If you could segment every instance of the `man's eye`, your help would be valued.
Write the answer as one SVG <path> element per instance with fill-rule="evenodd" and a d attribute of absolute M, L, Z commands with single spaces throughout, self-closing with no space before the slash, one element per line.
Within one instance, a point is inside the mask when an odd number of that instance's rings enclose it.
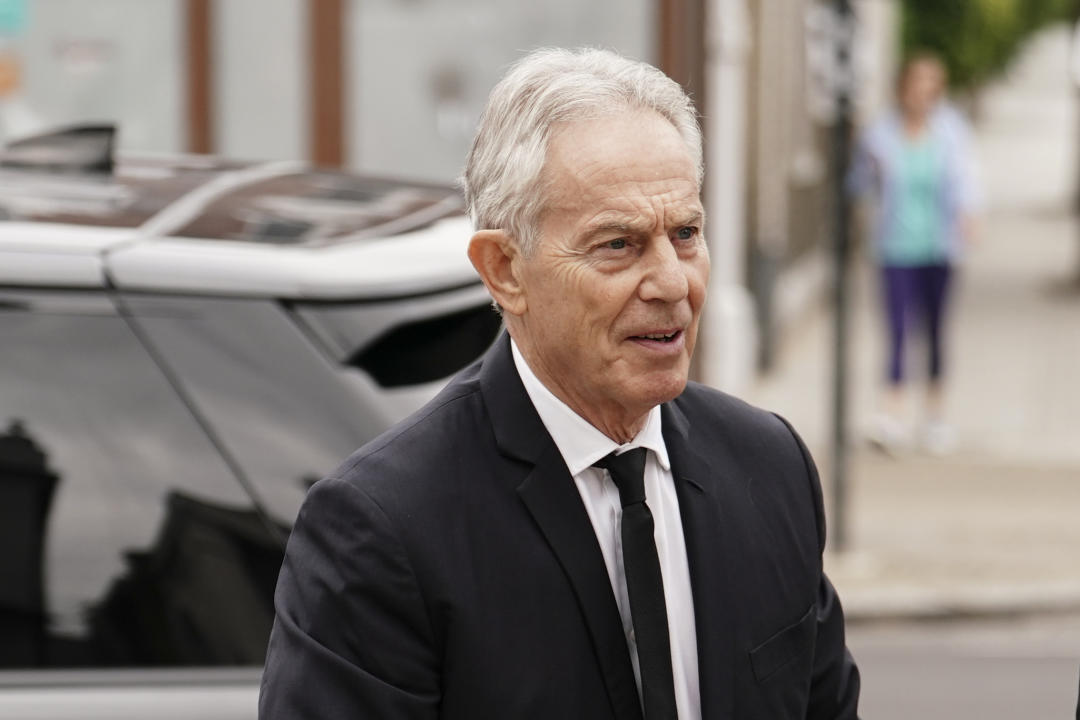
<path fill-rule="evenodd" d="M 679 229 L 676 234 L 677 238 L 681 240 L 689 240 L 696 236 L 698 232 L 698 228 L 690 226 L 686 226 Z"/>
<path fill-rule="evenodd" d="M 619 239 L 612 240 L 606 243 L 606 247 L 610 249 L 617 250 L 625 249 L 628 244 L 626 238 L 617 238 Z"/>

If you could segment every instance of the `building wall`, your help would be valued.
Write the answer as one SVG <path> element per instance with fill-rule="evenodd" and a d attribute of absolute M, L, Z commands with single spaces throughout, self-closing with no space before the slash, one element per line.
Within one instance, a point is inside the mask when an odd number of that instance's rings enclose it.
<path fill-rule="evenodd" d="M 182 22 L 182 0 L 38 0 L 26 3 L 26 25 L 9 33 L 1 42 L 17 59 L 20 77 L 16 91 L 0 100 L 0 131 L 6 138 L 77 122 L 115 122 L 119 125 L 118 146 L 125 150 L 176 152 L 184 148 L 184 74 L 182 36 L 176 30 Z"/>
<path fill-rule="evenodd" d="M 701 381 L 736 394 L 746 389 L 754 377 L 757 339 L 752 298 L 746 286 L 747 229 L 746 224 L 746 193 L 748 165 L 748 139 L 752 134 L 747 112 L 749 66 L 754 50 L 747 0 L 710 0 L 706 7 L 706 103 L 702 119 L 706 140 L 706 180 L 703 199 L 707 213 L 706 233 L 712 265 L 709 288 L 709 299 L 703 316 L 697 355 Z"/>
<path fill-rule="evenodd" d="M 635 58 L 656 62 L 655 7 L 653 0 L 553 0 L 549 2 L 508 4 L 491 0 L 431 0 L 424 2 L 393 0 L 352 0 L 347 7 L 346 76 L 347 129 L 349 134 L 347 166 L 384 175 L 451 181 L 460 174 L 474 129 L 489 90 L 512 62 L 534 47 L 591 45 L 610 48 Z"/>
<path fill-rule="evenodd" d="M 858 121 L 865 121 L 884 111 L 893 104 L 895 93 L 895 77 L 899 63 L 899 39 L 900 7 L 899 0 L 855 0 L 853 4 L 860 23 L 860 31 L 857 37 L 857 62 L 859 67 L 856 112 Z"/>
<path fill-rule="evenodd" d="M 748 281 L 753 294 L 759 342 L 759 366 L 768 370 L 789 327 L 798 322 L 829 282 L 829 254 L 833 241 L 835 174 L 832 158 L 835 35 L 829 28 L 834 3 L 829 0 L 747 0 L 754 48 L 750 71 L 747 191 Z M 857 21 L 855 53 L 856 111 L 867 117 L 880 111 L 890 101 L 898 14 L 895 0 L 853 0 Z"/>
<path fill-rule="evenodd" d="M 307 87 L 307 0 L 220 0 L 212 5 L 213 59 L 212 114 L 216 151 L 230 157 L 273 160 L 305 158 L 308 151 L 309 125 Z"/>

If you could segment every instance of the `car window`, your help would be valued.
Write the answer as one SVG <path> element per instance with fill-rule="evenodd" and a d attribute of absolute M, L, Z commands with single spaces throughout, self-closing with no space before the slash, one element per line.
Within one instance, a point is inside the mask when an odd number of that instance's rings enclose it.
<path fill-rule="evenodd" d="M 107 298 L 97 293 L 0 291 L 0 548 L 0 668 L 260 664 L 273 615 L 271 596 L 282 548 L 201 428 Z"/>
<path fill-rule="evenodd" d="M 297 321 L 320 342 L 336 361 L 344 365 L 361 371 L 385 389 L 413 386 L 449 377 L 472 362 L 488 349 L 501 330 L 501 317 L 493 310 L 487 289 L 479 283 L 472 284 L 434 294 L 365 302 L 293 302 L 290 307 Z"/>
<path fill-rule="evenodd" d="M 237 188 L 218 197 L 189 222 L 171 234 L 180 237 L 248 241 L 281 244 L 323 244 L 346 236 L 353 240 L 364 238 L 381 238 L 427 226 L 439 219 L 462 213 L 460 193 L 452 187 L 357 176 L 329 171 L 305 171 L 277 176 Z"/>
<path fill-rule="evenodd" d="M 11 220 L 34 221 L 114 228 L 136 228 L 188 193 L 220 176 L 222 171 L 236 170 L 240 166 L 213 159 L 175 159 L 169 163 L 152 159 L 120 161 L 111 173 L 83 173 L 67 175 L 55 172 L 0 168 L 0 217 Z"/>
<path fill-rule="evenodd" d="M 135 322 L 181 380 L 192 401 L 249 478 L 276 517 L 293 519 L 310 484 L 334 470 L 355 450 L 420 404 L 385 392 L 372 381 L 328 356 L 279 303 L 267 299 L 174 297 L 129 294 L 123 299 Z M 435 391 L 425 388 L 423 400 Z"/>

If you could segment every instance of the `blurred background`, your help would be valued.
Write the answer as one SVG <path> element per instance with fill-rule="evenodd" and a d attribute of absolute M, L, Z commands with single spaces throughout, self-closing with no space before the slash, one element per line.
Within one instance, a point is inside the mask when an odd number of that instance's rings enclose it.
<path fill-rule="evenodd" d="M 695 371 L 698 378 L 789 417 L 811 447 L 823 476 L 832 534 L 826 565 L 849 611 L 851 643 L 864 672 L 866 718 L 1044 718 L 1072 716 L 1080 666 L 1080 232 L 1077 225 L 1080 73 L 1076 0 L 619 0 L 519 2 L 478 0 L 0 0 L 0 141 L 75 123 L 114 122 L 121 153 L 210 154 L 246 161 L 296 160 L 322 168 L 439 184 L 457 180 L 487 92 L 511 62 L 538 45 L 600 45 L 655 64 L 688 88 L 700 110 L 706 141 L 705 198 L 713 273 Z M 869 246 L 870 211 L 843 193 L 843 177 L 860 131 L 895 105 L 897 73 L 905 56 L 926 48 L 940 55 L 950 75 L 949 97 L 971 128 L 972 157 L 981 195 L 974 232 L 954 280 L 947 318 L 947 386 L 943 407 L 954 436 L 934 453 L 914 443 L 880 450 L 866 441 L 881 401 L 886 349 L 880 284 Z M 904 420 L 918 424 L 917 398 Z"/>

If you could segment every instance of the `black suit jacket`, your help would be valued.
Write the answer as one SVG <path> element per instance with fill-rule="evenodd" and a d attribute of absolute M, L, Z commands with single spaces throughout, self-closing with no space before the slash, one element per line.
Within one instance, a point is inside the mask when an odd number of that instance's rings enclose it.
<path fill-rule="evenodd" d="M 277 617 L 270 641 L 260 701 L 262 719 L 400 718 L 641 720 L 641 709 L 622 626 L 599 545 L 571 476 L 523 388 L 504 335 L 481 361 L 462 372 L 438 397 L 410 419 L 358 451 L 339 470 L 310 489 L 290 538 L 276 594 Z M 697 629 L 702 715 L 705 720 L 849 719 L 857 717 L 859 674 L 845 646 L 842 610 L 820 564 L 824 540 L 822 497 L 816 470 L 802 443 L 784 421 L 721 393 L 691 384 L 679 398 L 662 406 L 663 430 L 675 477 L 688 556 Z"/>

